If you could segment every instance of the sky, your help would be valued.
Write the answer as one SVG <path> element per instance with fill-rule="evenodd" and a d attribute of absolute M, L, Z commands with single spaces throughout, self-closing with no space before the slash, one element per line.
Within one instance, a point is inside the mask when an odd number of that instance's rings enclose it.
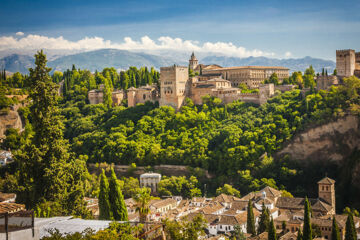
<path fill-rule="evenodd" d="M 307 56 L 335 60 L 335 49 L 360 49 L 360 0 L 310 0 L 295 1 L 269 0 L 223 0 L 219 1 L 157 0 L 150 1 L 140 0 L 69 0 L 55 1 L 33 0 L 0 0 L 0 50 L 13 49 L 35 49 L 40 48 L 72 50 L 90 50 L 102 48 L 116 48 L 128 50 L 173 50 L 217 53 L 235 57 L 264 56 L 278 58 L 298 58 Z"/>

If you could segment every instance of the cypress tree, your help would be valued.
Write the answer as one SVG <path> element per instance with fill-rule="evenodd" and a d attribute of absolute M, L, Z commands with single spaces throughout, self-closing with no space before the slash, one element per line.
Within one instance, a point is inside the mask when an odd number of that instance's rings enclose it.
<path fill-rule="evenodd" d="M 112 213 L 114 220 L 121 221 L 128 221 L 128 215 L 127 210 L 122 192 L 121 191 L 119 183 L 113 168 L 111 170 L 111 174 L 109 184 L 109 199 Z"/>
<path fill-rule="evenodd" d="M 267 207 L 266 208 L 263 202 L 262 208 L 262 212 L 260 218 L 258 229 L 258 234 L 260 234 L 264 232 L 268 231 L 269 227 L 270 219 L 269 215 L 269 211 Z"/>
<path fill-rule="evenodd" d="M 250 199 L 248 203 L 247 216 L 247 233 L 252 234 L 252 236 L 255 236 L 256 234 L 255 222 L 254 217 L 252 202 Z"/>
<path fill-rule="evenodd" d="M 299 228 L 297 238 L 297 240 L 303 240 L 303 235 L 301 229 L 302 228 Z"/>
<path fill-rule="evenodd" d="M 345 232 L 345 240 L 356 240 L 357 238 L 356 231 L 355 227 L 352 213 L 349 213 L 348 216 L 346 223 Z"/>
<path fill-rule="evenodd" d="M 110 209 L 109 194 L 109 185 L 107 177 L 106 177 L 104 169 L 102 169 L 102 172 L 100 176 L 100 190 L 98 200 L 99 198 L 99 219 L 104 220 L 109 220 L 112 218 Z"/>
<path fill-rule="evenodd" d="M 270 225 L 269 225 L 268 240 L 277 240 L 276 232 L 273 219 L 271 217 Z"/>
<path fill-rule="evenodd" d="M 333 240 L 340 240 L 341 238 L 340 239 L 340 234 L 339 230 L 335 217 L 333 217 L 332 229 L 331 238 Z"/>
<path fill-rule="evenodd" d="M 58 86 L 52 80 L 49 73 L 52 70 L 46 66 L 46 55 L 40 50 L 35 56 L 35 68 L 29 68 L 30 75 L 29 77 L 30 91 L 29 96 L 32 100 L 30 108 L 31 123 L 34 131 L 33 136 L 22 147 L 20 151 L 16 152 L 15 157 L 18 167 L 19 174 L 18 179 L 18 184 L 17 201 L 25 204 L 27 208 L 33 209 L 39 204 L 46 202 L 54 203 L 55 205 L 60 204 L 62 211 L 56 214 L 75 214 L 80 215 L 84 213 L 85 203 L 83 200 L 83 180 L 87 171 L 85 162 L 80 160 L 75 160 L 73 155 L 69 153 L 69 145 L 63 137 L 63 132 L 64 126 L 57 107 L 57 100 Z"/>
<path fill-rule="evenodd" d="M 310 205 L 307 197 L 306 196 L 304 207 L 304 217 L 303 234 L 303 240 L 312 240 L 312 230 L 310 216 Z"/>
<path fill-rule="evenodd" d="M 104 105 L 105 105 L 109 108 L 111 108 L 113 103 L 112 96 L 112 89 L 110 84 L 110 80 L 106 78 L 105 77 L 103 97 Z"/>

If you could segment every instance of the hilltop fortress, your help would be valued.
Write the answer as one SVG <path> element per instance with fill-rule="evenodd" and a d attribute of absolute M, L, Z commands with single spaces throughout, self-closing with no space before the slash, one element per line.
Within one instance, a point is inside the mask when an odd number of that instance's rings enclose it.
<path fill-rule="evenodd" d="M 159 87 L 154 85 L 150 86 L 143 86 L 136 88 L 132 87 L 124 91 L 120 90 L 112 92 L 113 105 L 120 105 L 123 99 L 127 99 L 128 106 L 132 107 L 139 103 L 152 102 L 159 102 L 159 106 L 171 106 L 178 110 L 184 103 L 186 98 L 191 99 L 195 104 L 199 105 L 203 103 L 203 97 L 207 96 L 220 98 L 224 104 L 230 103 L 237 100 L 259 104 L 267 103 L 268 98 L 274 95 L 275 90 L 286 91 L 294 89 L 294 85 L 285 85 L 261 84 L 274 73 L 277 75 L 280 83 L 286 78 L 289 78 L 289 69 L 284 67 L 249 66 L 227 67 L 222 67 L 215 64 L 205 65 L 199 63 L 193 52 L 189 60 L 189 66 L 180 66 L 176 65 L 160 68 L 160 74 Z M 324 75 L 316 77 L 317 85 L 317 89 L 328 89 L 332 86 L 341 84 L 342 78 L 346 77 L 355 76 L 360 77 L 360 52 L 356 52 L 352 49 L 336 51 L 336 75 Z M 89 91 L 88 96 L 90 104 L 102 103 L 103 99 L 102 89 Z M 251 90 L 258 89 L 258 91 L 246 91 L 245 93 L 238 87 L 244 84 Z M 194 75 L 189 78 L 190 72 Z"/>
<path fill-rule="evenodd" d="M 278 76 L 280 81 L 289 77 L 289 69 L 282 67 L 259 67 L 255 66 L 235 67 L 230 67 L 224 68 L 218 65 L 207 65 L 199 64 L 193 52 L 189 61 L 189 67 L 175 65 L 168 67 L 160 67 L 160 92 L 157 93 L 156 87 L 148 86 L 137 88 L 130 88 L 127 93 L 128 99 L 128 106 L 131 107 L 139 103 L 143 103 L 147 101 L 158 101 L 160 106 L 172 106 L 177 110 L 181 108 L 186 98 L 190 98 L 195 104 L 202 104 L 202 100 L 204 96 L 218 97 L 225 104 L 238 100 L 260 104 L 265 103 L 269 97 L 274 95 L 274 84 L 261 84 L 264 80 L 268 78 L 275 72 Z M 243 83 L 247 85 L 249 89 L 259 89 L 259 92 L 249 93 L 242 93 L 238 86 Z M 197 75 L 189 78 L 189 68 Z"/>

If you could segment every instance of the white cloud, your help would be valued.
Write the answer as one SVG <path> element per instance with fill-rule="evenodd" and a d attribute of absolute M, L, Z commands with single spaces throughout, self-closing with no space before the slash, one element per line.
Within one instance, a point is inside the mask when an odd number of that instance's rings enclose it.
<path fill-rule="evenodd" d="M 184 40 L 180 38 L 174 38 L 167 36 L 163 36 L 155 40 L 152 39 L 147 36 L 143 36 L 138 42 L 129 37 L 125 37 L 123 41 L 118 43 L 98 37 L 86 37 L 77 41 L 71 41 L 66 39 L 61 36 L 56 38 L 38 35 L 29 34 L 28 36 L 16 38 L 11 36 L 6 36 L 0 37 L 0 50 L 11 49 L 18 49 L 33 50 L 40 49 L 63 50 L 93 50 L 105 48 L 111 48 L 127 50 L 145 50 L 149 51 L 154 50 L 162 50 L 193 51 L 205 53 L 216 53 L 228 56 L 240 57 L 259 56 L 274 56 L 274 53 L 261 51 L 257 49 L 249 50 L 241 46 L 237 46 L 230 42 L 206 42 L 202 44 L 196 41 L 188 40 Z M 17 33 L 16 36 L 23 36 Z"/>
<path fill-rule="evenodd" d="M 18 32 L 17 31 L 16 36 L 23 36 L 25 34 L 22 32 Z"/>
<path fill-rule="evenodd" d="M 292 55 L 292 53 L 288 51 L 285 53 L 285 58 L 290 58 Z"/>

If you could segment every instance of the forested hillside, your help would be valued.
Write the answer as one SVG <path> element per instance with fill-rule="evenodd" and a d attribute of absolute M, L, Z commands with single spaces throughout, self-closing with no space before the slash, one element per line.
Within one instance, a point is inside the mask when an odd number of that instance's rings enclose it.
<path fill-rule="evenodd" d="M 259 189 L 265 185 L 290 190 L 295 194 L 306 194 L 299 181 L 306 183 L 311 187 L 315 187 L 317 179 L 325 175 L 325 172 L 336 173 L 335 168 L 324 166 L 316 172 L 306 172 L 302 166 L 298 166 L 288 159 L 273 159 L 271 155 L 281 148 L 284 142 L 310 124 L 321 124 L 350 113 L 359 114 L 359 80 L 355 78 L 345 80 L 345 85 L 338 88 L 334 87 L 329 91 L 322 91 L 309 93 L 304 97 L 299 90 L 287 92 L 271 99 L 267 104 L 259 106 L 237 102 L 223 106 L 218 99 L 208 98 L 203 106 L 195 106 L 189 99 L 180 112 L 176 112 L 170 107 L 159 107 L 150 103 L 132 108 L 128 108 L 121 106 L 108 109 L 103 105 L 87 105 L 81 101 L 76 102 L 68 101 L 62 104 L 62 114 L 65 118 L 65 137 L 69 139 L 73 150 L 78 155 L 86 155 L 89 162 L 104 162 L 127 165 L 133 163 L 139 165 L 176 164 L 202 168 L 216 174 L 216 179 L 211 183 L 214 187 L 227 183 L 231 183 L 242 192 L 246 192 Z"/>
<path fill-rule="evenodd" d="M 296 195 L 316 196 L 316 181 L 327 173 L 339 181 L 350 181 L 339 179 L 338 172 L 343 168 L 330 163 L 320 166 L 304 166 L 287 158 L 273 159 L 274 153 L 281 149 L 285 141 L 290 139 L 298 132 L 311 125 L 325 123 L 348 114 L 359 115 L 359 104 L 360 80 L 354 77 L 344 80 L 344 86 L 333 87 L 328 91 L 317 91 L 313 89 L 306 93 L 298 89 L 278 95 L 261 106 L 239 102 L 223 105 L 218 98 L 205 97 L 203 106 L 195 106 L 189 98 L 179 112 L 170 107 L 158 107 L 158 104 L 146 103 L 130 108 L 123 106 L 112 107 L 109 103 L 94 105 L 88 105 L 87 91 L 105 83 L 105 89 L 110 88 L 126 89 L 131 86 L 139 86 L 158 82 L 159 73 L 153 69 L 143 68 L 139 69 L 132 67 L 118 74 L 114 68 L 107 68 L 92 75 L 88 70 L 80 70 L 73 66 L 73 70 L 53 73 L 53 81 L 57 83 L 63 81 L 64 93 L 59 102 L 59 107 L 65 127 L 63 136 L 70 142 L 70 151 L 79 158 L 84 159 L 89 163 L 99 163 L 103 162 L 126 165 L 134 163 L 139 166 L 149 166 L 161 164 L 187 165 L 194 168 L 198 167 L 209 171 L 215 178 L 210 180 L 200 179 L 202 184 L 208 184 L 208 194 L 214 194 L 216 189 L 226 183 L 231 184 L 242 193 L 260 189 L 266 185 L 289 191 Z M 303 75 L 297 72 L 286 81 L 297 83 L 299 87 L 306 86 L 314 87 L 314 71 L 310 69 Z M 23 76 L 19 84 L 12 78 L 4 81 L 7 85 L 28 87 L 27 77 Z M 354 188 L 353 184 L 343 185 L 339 192 L 352 192 Z M 342 198 L 343 204 L 339 205 L 351 204 L 353 197 Z M 355 160 L 349 161 L 356 164 L 358 155 L 354 152 Z M 23 112 L 26 118 L 26 108 Z M 13 136 L 8 139 L 18 139 Z"/>

